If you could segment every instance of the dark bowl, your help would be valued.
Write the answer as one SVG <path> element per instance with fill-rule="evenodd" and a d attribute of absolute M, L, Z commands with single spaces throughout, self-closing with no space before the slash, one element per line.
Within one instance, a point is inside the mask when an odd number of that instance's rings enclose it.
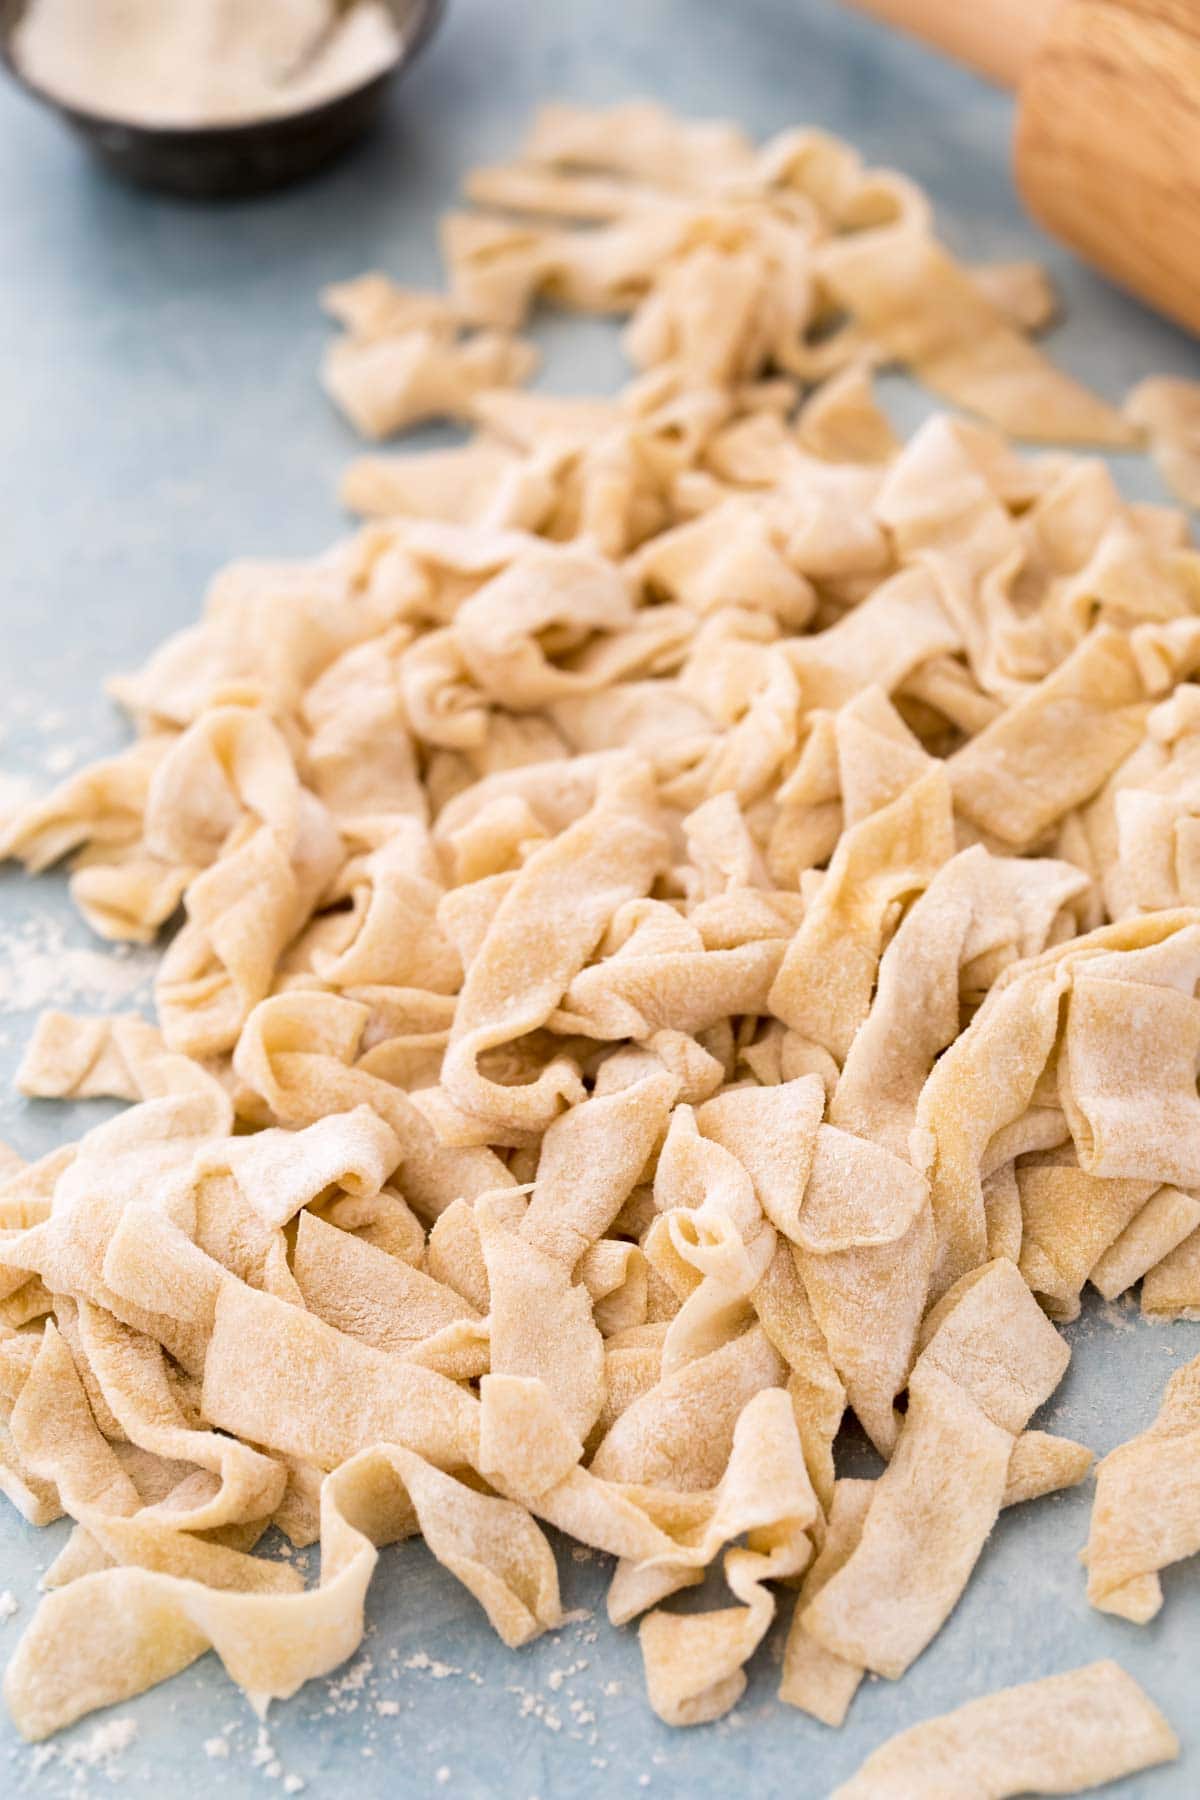
<path fill-rule="evenodd" d="M 442 15 L 445 0 L 386 0 L 400 30 L 402 47 L 395 63 L 363 84 L 318 105 L 294 113 L 241 124 L 206 127 L 151 127 L 105 118 L 61 101 L 26 80 L 12 58 L 12 37 L 29 0 L 0 0 L 0 57 L 21 86 L 60 115 L 99 160 L 126 179 L 200 200 L 244 196 L 275 188 L 310 175 L 344 151 L 377 120 L 389 85 L 408 67 L 432 35 Z"/>

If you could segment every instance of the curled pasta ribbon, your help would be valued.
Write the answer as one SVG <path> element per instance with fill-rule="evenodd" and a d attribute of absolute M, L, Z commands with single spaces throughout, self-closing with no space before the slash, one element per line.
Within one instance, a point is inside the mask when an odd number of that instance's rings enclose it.
<path fill-rule="evenodd" d="M 532 346 L 497 332 L 482 331 L 455 342 L 452 330 L 415 324 L 384 332 L 375 329 L 370 336 L 349 335 L 331 346 L 323 366 L 323 382 L 330 396 L 363 435 L 378 439 L 432 419 L 470 417 L 472 397 L 482 389 L 522 382 L 532 374 L 537 358 Z"/>
<path fill-rule="evenodd" d="M 854 1035 L 868 1013 L 889 908 L 897 901 L 923 890 L 954 850 L 946 773 L 935 767 L 898 798 L 854 827 L 841 841 L 817 897 L 788 948 L 769 996 L 770 1010 L 794 1030 L 828 1049 L 837 1061 L 844 1061 Z"/>
<path fill-rule="evenodd" d="M 737 1335 L 751 1320 L 750 1296 L 775 1253 L 775 1232 L 765 1220 L 750 1177 L 738 1160 L 716 1142 L 701 1139 L 692 1113 L 685 1107 L 676 1108 L 657 1168 L 654 1193 L 661 1214 L 644 1238 L 645 1255 L 682 1302 L 662 1345 L 662 1371 L 665 1376 Z M 691 1138 L 689 1149 L 680 1151 L 680 1139 Z M 699 1185 L 700 1193 L 687 1194 L 688 1185 Z"/>
<path fill-rule="evenodd" d="M 371 1107 L 391 1129 L 400 1143 L 405 1164 L 404 1179 L 407 1197 L 433 1217 L 461 1195 L 473 1196 L 510 1183 L 501 1159 L 485 1148 L 446 1148 L 407 1094 L 354 1061 L 369 1015 L 366 1006 L 335 995 L 304 993 L 275 996 L 260 1005 L 244 1027 L 234 1059 L 235 1070 L 252 1093 L 265 1101 L 266 1119 L 276 1119 L 290 1128 L 315 1123 L 329 1112 L 348 1112 L 363 1104 Z"/>
<path fill-rule="evenodd" d="M 935 1237 L 926 1183 L 908 1163 L 866 1141 L 827 1125 L 818 1127 L 810 1175 L 796 1229 L 793 1252 L 811 1310 L 824 1338 L 830 1361 L 861 1424 L 883 1454 L 890 1454 L 898 1436 L 893 1404 L 909 1373 L 928 1292 Z"/>
<path fill-rule="evenodd" d="M 430 1547 L 475 1596 L 506 1643 L 518 1644 L 560 1620 L 557 1579 L 551 1548 L 526 1512 L 509 1501 L 481 1495 L 392 1441 L 351 1455 L 324 1483 L 321 1494 L 322 1584 L 310 1593 L 246 1591 L 135 1563 L 82 1576 L 45 1596 L 5 1676 L 5 1696 L 16 1721 L 27 1738 L 44 1737 L 93 1708 L 129 1698 L 212 1648 L 261 1711 L 271 1698 L 286 1698 L 308 1679 L 326 1673 L 352 1653 L 362 1637 L 364 1596 L 377 1559 L 376 1546 L 420 1531 Z M 188 1538 L 180 1537 L 180 1560 L 186 1565 Z M 80 1509 L 103 1531 L 90 1506 Z M 255 1562 L 257 1572 L 274 1566 Z"/>
<path fill-rule="evenodd" d="M 582 1097 L 578 1077 L 562 1057 L 555 1060 L 530 1084 L 510 1088 L 489 1079 L 478 1067 L 482 1055 L 543 1025 L 598 942 L 617 907 L 647 891 L 664 857 L 664 840 L 652 813 L 644 774 L 634 768 L 600 792 L 593 810 L 532 856 L 506 894 L 465 975 L 441 1077 L 450 1097 L 465 1111 L 507 1126 L 543 1131 L 563 1106 Z M 557 922 L 551 933 L 543 925 L 549 917 Z"/>
<path fill-rule="evenodd" d="M 1143 1625 L 1156 1615 L 1163 1602 L 1158 1570 L 1196 1553 L 1195 1448 L 1200 1427 L 1200 1361 L 1193 1361 L 1171 1375 L 1157 1418 L 1146 1431 L 1114 1450 L 1099 1463 L 1088 1544 L 1084 1556 L 1088 1572 L 1088 1598 L 1094 1606 Z"/>

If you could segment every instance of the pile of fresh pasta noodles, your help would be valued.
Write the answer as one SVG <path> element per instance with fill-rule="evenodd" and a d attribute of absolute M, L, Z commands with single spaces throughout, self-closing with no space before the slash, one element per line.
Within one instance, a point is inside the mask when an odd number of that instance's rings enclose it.
<path fill-rule="evenodd" d="M 447 416 L 474 428 L 457 448 L 359 458 L 343 488 L 363 527 L 313 563 L 237 563 L 216 577 L 202 619 L 112 686 L 138 736 L 8 822 L 4 848 L 34 870 L 69 857 L 75 901 L 101 936 L 147 942 L 183 907 L 157 972 L 157 1018 L 42 1016 L 18 1077 L 29 1095 L 121 1097 L 130 1108 L 0 1185 L 0 1485 L 31 1522 L 76 1521 L 4 1682 L 20 1730 L 35 1738 L 175 1673 L 211 1647 L 259 1708 L 341 1663 L 358 1645 L 377 1546 L 417 1531 L 512 1647 L 561 1618 L 548 1525 L 615 1558 L 607 1608 L 615 1625 L 637 1621 L 651 1707 L 670 1724 L 708 1722 L 734 1706 L 778 1606 L 792 1608 L 780 1697 L 830 1726 L 842 1722 L 865 1671 L 899 1679 L 952 1613 L 1000 1511 L 1088 1477 L 1091 1451 L 1029 1424 L 1062 1378 L 1085 1285 L 1169 1319 L 1200 1310 L 1200 568 L 1182 512 L 1123 500 L 1102 460 L 1013 450 L 1007 436 L 1153 449 L 1182 495 L 1200 489 L 1200 404 L 1187 383 L 1147 381 L 1121 413 L 1054 368 L 1031 341 L 1053 300 L 1033 266 L 960 267 L 936 241 L 923 194 L 817 131 L 788 132 L 765 145 L 637 103 L 611 112 L 546 108 L 514 165 L 478 170 L 445 230 L 446 296 L 369 275 L 332 289 L 328 391 L 370 436 Z M 1131 1678 L 1106 1661 L 977 1702 L 885 1745 L 842 1795 L 1071 1791 L 1174 1756 L 1172 1730 Z M 1085 1581 L 1094 1606 L 1143 1623 L 1160 1607 L 1159 1569 L 1200 1549 L 1200 1358 L 1171 1378 L 1157 1420 L 1098 1467 Z M 515 334 L 537 301 L 624 314 L 633 381 L 613 397 L 522 392 L 535 352 Z M 900 444 L 871 393 L 882 365 L 903 366 L 968 416 L 937 416 Z M 878 1480 L 838 1477 L 834 1444 L 849 1412 L 886 1463 Z M 319 1586 L 253 1549 L 269 1527 L 321 1550 Z M 723 1568 L 730 1604 L 679 1613 L 670 1597 Z"/>

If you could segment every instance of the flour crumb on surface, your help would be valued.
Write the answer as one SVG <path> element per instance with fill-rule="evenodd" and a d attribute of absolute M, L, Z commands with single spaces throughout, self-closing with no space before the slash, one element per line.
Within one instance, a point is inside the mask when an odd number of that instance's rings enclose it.
<path fill-rule="evenodd" d="M 206 1755 L 211 1759 L 227 1759 L 230 1754 L 230 1747 L 227 1739 L 220 1736 L 214 1736 L 205 1740 L 203 1746 Z"/>
<path fill-rule="evenodd" d="M 463 1668 L 432 1658 L 426 1652 L 416 1652 L 404 1661 L 405 1669 L 428 1673 L 433 1679 L 442 1679 L 463 1674 Z"/>
<path fill-rule="evenodd" d="M 19 1603 L 12 1591 L 7 1589 L 0 1592 L 0 1623 L 9 1621 L 19 1610 Z"/>
<path fill-rule="evenodd" d="M 343 1676 L 329 1683 L 329 1692 L 334 1695 L 341 1695 L 361 1691 L 375 1667 L 370 1657 L 364 1657 L 357 1660 Z"/>
<path fill-rule="evenodd" d="M 115 1010 L 141 993 L 149 994 L 158 959 L 154 952 L 120 945 L 102 951 L 70 945 L 64 926 L 50 917 L 25 920 L 19 927 L 0 933 L 0 1013 L 37 1011 L 49 1006 L 66 1007 L 80 1005 L 97 1010 Z"/>
<path fill-rule="evenodd" d="M 275 1758 L 274 1748 L 269 1735 L 265 1727 L 259 1727 L 255 1743 L 248 1756 L 253 1767 L 263 1767 L 270 1764 Z"/>
<path fill-rule="evenodd" d="M 87 1736 L 63 1749 L 61 1755 L 63 1763 L 74 1770 L 100 1769 L 112 1775 L 115 1760 L 131 1747 L 137 1736 L 138 1728 L 133 1718 L 127 1716 L 108 1721 L 95 1727 Z"/>

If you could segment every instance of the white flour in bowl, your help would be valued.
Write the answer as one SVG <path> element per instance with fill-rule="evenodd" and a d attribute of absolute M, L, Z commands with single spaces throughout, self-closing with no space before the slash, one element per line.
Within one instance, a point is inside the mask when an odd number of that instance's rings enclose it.
<path fill-rule="evenodd" d="M 98 115 L 149 126 L 192 127 L 239 123 L 299 111 L 358 86 L 394 63 L 402 43 L 393 15 L 382 0 L 354 0 L 348 7 L 333 0 L 240 0 L 140 0 L 32 0 L 13 38 L 14 61 L 29 82 L 58 100 Z"/>

